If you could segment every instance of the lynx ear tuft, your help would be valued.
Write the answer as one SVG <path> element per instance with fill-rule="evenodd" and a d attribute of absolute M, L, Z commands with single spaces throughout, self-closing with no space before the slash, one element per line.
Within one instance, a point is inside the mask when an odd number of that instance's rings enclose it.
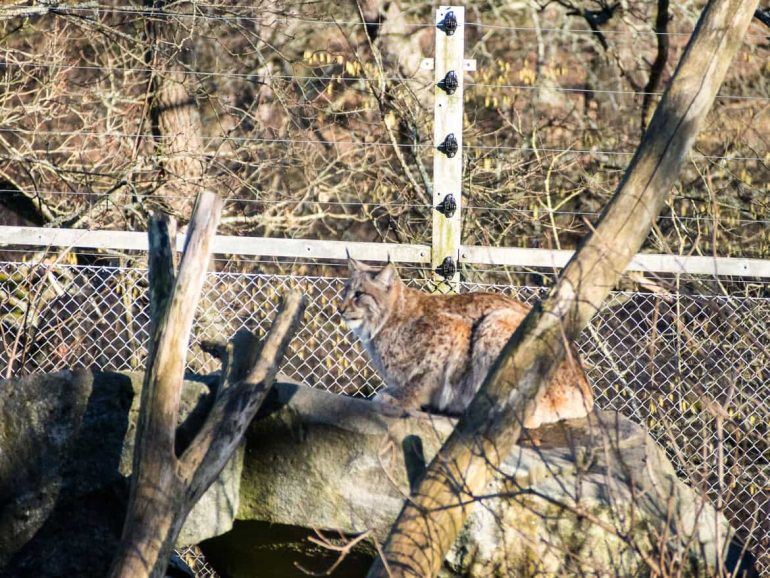
<path fill-rule="evenodd" d="M 399 280 L 398 272 L 395 266 L 392 262 L 389 262 L 374 278 L 377 282 L 382 284 L 389 288 L 393 286 L 393 284 Z"/>

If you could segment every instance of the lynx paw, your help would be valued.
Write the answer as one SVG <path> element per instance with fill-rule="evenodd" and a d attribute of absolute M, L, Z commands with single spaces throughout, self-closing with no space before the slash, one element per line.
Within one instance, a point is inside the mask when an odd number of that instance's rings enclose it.
<path fill-rule="evenodd" d="M 378 408 L 383 414 L 395 417 L 400 417 L 404 418 L 409 417 L 414 417 L 420 414 L 418 411 L 404 408 L 401 400 L 385 392 L 379 392 L 372 400 L 375 404 L 379 406 Z"/>

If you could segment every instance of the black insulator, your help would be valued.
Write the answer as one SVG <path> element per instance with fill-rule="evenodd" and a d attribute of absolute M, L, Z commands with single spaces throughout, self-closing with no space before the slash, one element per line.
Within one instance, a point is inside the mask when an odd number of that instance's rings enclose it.
<path fill-rule="evenodd" d="M 453 11 L 450 10 L 439 24 L 438 28 L 444 32 L 449 36 L 453 35 L 458 28 L 458 24 L 457 19 Z"/>
<path fill-rule="evenodd" d="M 443 80 L 438 83 L 439 88 L 443 89 L 449 96 L 455 93 L 459 86 L 459 82 L 457 74 L 453 71 L 449 71 L 446 75 Z"/>
<path fill-rule="evenodd" d="M 446 280 L 447 280 L 453 277 L 457 271 L 457 268 L 453 259 L 448 256 L 442 262 L 436 269 L 436 272 Z"/>
<path fill-rule="evenodd" d="M 449 133 L 446 137 L 444 141 L 438 146 L 438 150 L 444 154 L 449 158 L 451 158 L 455 156 L 459 149 L 459 145 L 457 140 L 453 133 Z"/>
<path fill-rule="evenodd" d="M 444 198 L 441 203 L 436 206 L 436 210 L 447 218 L 451 218 L 454 214 L 457 208 L 457 204 L 455 199 L 452 194 L 447 194 Z"/>

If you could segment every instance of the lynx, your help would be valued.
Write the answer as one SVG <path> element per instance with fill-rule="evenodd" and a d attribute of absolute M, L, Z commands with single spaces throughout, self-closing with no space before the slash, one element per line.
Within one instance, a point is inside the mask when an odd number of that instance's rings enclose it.
<path fill-rule="evenodd" d="M 488 293 L 453 295 L 430 294 L 406 287 L 392 263 L 378 270 L 349 258 L 350 276 L 346 283 L 339 311 L 347 325 L 361 341 L 386 386 L 374 399 L 408 410 L 420 410 L 449 415 L 460 415 L 469 404 L 504 345 L 528 312 L 529 306 L 503 295 Z M 559 367 L 550 384 L 548 391 L 524 426 L 531 428 L 569 418 L 585 417 L 594 404 L 591 390 L 577 356 L 573 356 Z"/>

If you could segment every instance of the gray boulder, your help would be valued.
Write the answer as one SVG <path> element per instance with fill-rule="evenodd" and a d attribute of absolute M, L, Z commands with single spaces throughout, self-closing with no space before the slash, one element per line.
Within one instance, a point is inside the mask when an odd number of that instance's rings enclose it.
<path fill-rule="evenodd" d="M 0 383 L 0 576 L 104 576 L 120 535 L 125 509 L 142 378 L 142 373 L 115 373 L 82 371 L 33 376 Z M 237 505 L 242 453 L 238 453 L 191 513 L 180 537 L 180 544 L 193 544 L 230 530 Z M 199 378 L 185 381 L 181 403 L 179 436 L 181 444 L 188 443 L 206 413 L 210 387 L 216 379 Z"/>
<path fill-rule="evenodd" d="M 721 563 L 734 566 L 741 552 L 724 517 L 677 477 L 671 464 L 644 429 L 616 413 L 597 411 L 589 417 L 541 428 L 506 460 L 499 478 L 477 499 L 478 503 L 444 565 L 443 576 L 641 576 L 650 574 L 650 564 L 682 568 L 683 576 L 710 576 Z M 319 559 L 317 543 L 307 540 L 318 528 L 326 538 L 368 532 L 371 540 L 361 541 L 356 551 L 359 556 L 373 556 L 373 540 L 383 540 L 415 481 L 453 428 L 453 420 L 437 416 L 405 417 L 384 414 L 376 404 L 282 383 L 276 388 L 249 430 L 240 494 L 240 505 L 234 531 L 203 544 L 205 553 L 230 576 L 303 576 L 296 564 L 317 572 L 329 567 L 337 557 L 331 550 Z M 360 561 L 352 560 L 340 575 L 362 576 Z"/>

